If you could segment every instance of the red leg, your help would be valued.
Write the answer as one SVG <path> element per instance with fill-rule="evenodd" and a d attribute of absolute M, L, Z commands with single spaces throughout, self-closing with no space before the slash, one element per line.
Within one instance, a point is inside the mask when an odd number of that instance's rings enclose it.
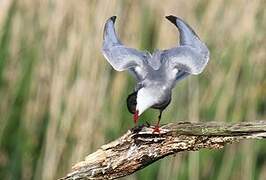
<path fill-rule="evenodd" d="M 154 128 L 153 131 L 153 133 L 157 132 L 160 133 L 160 121 L 162 113 L 162 111 L 160 111 L 160 114 L 159 114 L 157 123 Z"/>

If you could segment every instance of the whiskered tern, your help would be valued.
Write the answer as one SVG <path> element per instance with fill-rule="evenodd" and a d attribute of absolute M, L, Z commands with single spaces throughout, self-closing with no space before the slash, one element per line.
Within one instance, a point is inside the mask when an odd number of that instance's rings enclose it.
<path fill-rule="evenodd" d="M 129 48 L 122 44 L 118 38 L 114 26 L 116 16 L 109 18 L 106 22 L 104 30 L 103 43 L 102 51 L 104 56 L 113 68 L 118 71 L 128 70 L 136 79 L 137 83 L 133 93 L 128 96 L 127 101 L 127 106 L 130 113 L 134 114 L 133 117 L 135 125 L 137 124 L 140 115 L 149 108 L 158 109 L 160 113 L 158 119 L 155 131 L 159 132 L 159 124 L 163 110 L 171 103 L 171 93 L 177 82 L 183 79 L 189 75 L 198 75 L 204 70 L 209 60 L 209 51 L 207 47 L 200 39 L 191 27 L 184 21 L 180 18 L 171 15 L 165 17 L 178 28 L 180 35 L 180 39 L 179 46 L 170 49 L 162 50 L 156 50 L 151 54 L 148 52 L 144 52 L 131 48 Z"/>

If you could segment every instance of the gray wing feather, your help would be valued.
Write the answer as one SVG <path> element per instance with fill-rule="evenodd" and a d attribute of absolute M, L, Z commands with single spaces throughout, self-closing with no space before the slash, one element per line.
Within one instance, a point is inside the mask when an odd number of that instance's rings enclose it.
<path fill-rule="evenodd" d="M 176 68 L 179 70 L 192 74 L 196 75 L 201 73 L 203 71 L 209 60 L 209 51 L 207 47 L 199 38 L 192 28 L 181 19 L 177 17 L 173 16 L 167 16 L 166 18 L 174 24 L 175 24 L 179 31 L 180 35 L 180 46 L 178 47 L 167 50 L 164 51 L 163 56 L 164 61 L 167 61 L 169 68 Z"/>
<path fill-rule="evenodd" d="M 114 16 L 107 20 L 104 30 L 103 46 L 102 51 L 104 56 L 111 65 L 115 70 L 120 71 L 128 70 L 139 80 L 145 77 L 146 73 L 145 69 L 146 53 L 138 51 L 134 49 L 125 47 L 118 39 L 115 31 L 114 24 L 116 17 Z"/>
<path fill-rule="evenodd" d="M 170 69 L 176 68 L 185 72 L 196 75 L 201 73 L 205 67 L 208 61 L 208 59 L 201 54 L 190 46 L 179 46 L 181 47 L 174 48 L 164 51 L 163 58 L 164 61 L 167 61 L 168 65 Z"/>

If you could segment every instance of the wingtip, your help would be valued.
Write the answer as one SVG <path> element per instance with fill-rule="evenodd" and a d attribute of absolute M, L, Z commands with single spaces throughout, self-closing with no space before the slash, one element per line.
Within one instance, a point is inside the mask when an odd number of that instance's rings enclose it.
<path fill-rule="evenodd" d="M 168 15 L 170 16 L 165 16 L 166 20 L 167 19 L 174 24 L 176 24 L 176 19 L 178 18 L 172 15 Z"/>
<path fill-rule="evenodd" d="M 113 16 L 109 19 L 111 19 L 114 24 L 116 20 L 116 16 Z"/>

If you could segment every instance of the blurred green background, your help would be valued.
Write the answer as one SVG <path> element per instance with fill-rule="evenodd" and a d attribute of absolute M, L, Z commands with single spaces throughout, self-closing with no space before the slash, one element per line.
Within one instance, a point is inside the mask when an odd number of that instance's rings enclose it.
<path fill-rule="evenodd" d="M 141 1 L 120 0 L 116 1 L 92 0 L 53 0 L 0 0 L 0 168 L 0 179 L 22 180 L 35 179 L 51 180 L 65 175 L 75 163 L 81 160 L 88 154 L 93 152 L 103 144 L 115 139 L 133 125 L 132 117 L 126 107 L 126 96 L 133 91 L 134 79 L 126 73 L 116 73 L 106 61 L 101 53 L 102 34 L 105 20 L 113 15 L 118 15 L 116 26 L 120 39 L 128 46 L 144 50 L 165 49 L 176 46 L 178 42 L 178 30 L 163 17 L 172 14 L 183 18 L 189 23 L 208 46 L 211 53 L 211 60 L 204 72 L 198 76 L 191 76 L 178 84 L 173 93 L 173 101 L 163 115 L 162 123 L 181 121 L 224 121 L 228 122 L 249 121 L 266 119 L 266 83 L 265 79 L 266 63 L 266 1 L 262 0 L 250 1 L 244 0 L 225 1 L 219 0 L 207 1 L 179 0 L 157 1 L 153 0 Z M 180 180 L 215 179 L 219 180 L 236 179 L 248 180 L 257 179 L 266 180 L 266 141 L 245 141 L 216 151 L 204 150 L 198 152 L 180 153 L 175 156 L 170 156 L 124 179 L 133 180 L 151 179 Z M 155 123 L 158 115 L 158 111 L 148 110 L 141 118 L 140 123 L 148 122 Z"/>

